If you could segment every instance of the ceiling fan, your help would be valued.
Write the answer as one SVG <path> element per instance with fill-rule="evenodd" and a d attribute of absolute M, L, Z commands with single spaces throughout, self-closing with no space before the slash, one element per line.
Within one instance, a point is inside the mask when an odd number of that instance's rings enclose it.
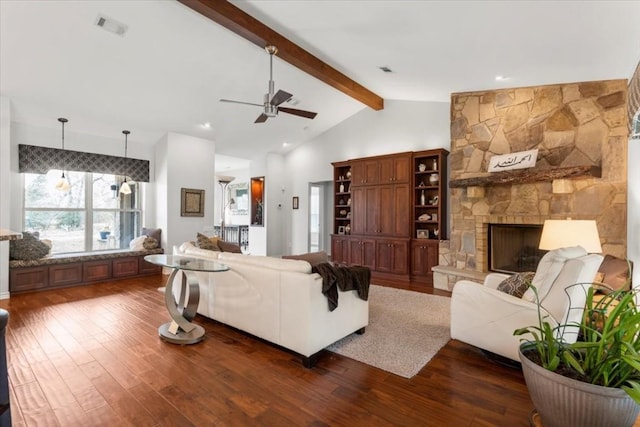
<path fill-rule="evenodd" d="M 220 99 L 221 102 L 226 102 L 258 106 L 263 108 L 263 113 L 256 119 L 254 123 L 263 123 L 270 117 L 276 117 L 279 112 L 286 113 L 306 118 L 312 119 L 316 117 L 317 113 L 303 110 L 284 107 L 280 107 L 281 104 L 291 99 L 293 95 L 283 90 L 278 90 L 274 95 L 273 66 L 273 57 L 278 51 L 275 46 L 269 45 L 264 48 L 270 54 L 270 75 L 268 93 L 264 95 L 264 103 L 260 104 L 224 99 Z"/>

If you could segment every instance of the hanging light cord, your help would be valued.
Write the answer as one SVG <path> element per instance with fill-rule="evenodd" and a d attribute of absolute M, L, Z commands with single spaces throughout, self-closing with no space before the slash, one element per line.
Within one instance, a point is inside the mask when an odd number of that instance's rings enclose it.
<path fill-rule="evenodd" d="M 62 174 L 62 178 L 65 178 L 65 168 L 66 164 L 65 149 L 65 141 L 64 132 L 65 124 L 68 120 L 65 118 L 59 118 L 58 121 L 62 123 L 62 152 L 63 150 L 62 157 L 62 167 L 63 165 Z"/>

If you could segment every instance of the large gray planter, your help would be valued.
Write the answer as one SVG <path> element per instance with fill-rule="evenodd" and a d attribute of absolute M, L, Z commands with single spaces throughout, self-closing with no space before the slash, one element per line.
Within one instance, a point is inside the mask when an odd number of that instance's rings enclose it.
<path fill-rule="evenodd" d="M 640 411 L 640 406 L 621 389 L 600 386 L 587 383 L 568 378 L 550 371 L 529 360 L 520 350 L 519 355 L 527 387 L 535 407 L 541 418 L 543 427 L 629 427 L 633 425 Z"/>

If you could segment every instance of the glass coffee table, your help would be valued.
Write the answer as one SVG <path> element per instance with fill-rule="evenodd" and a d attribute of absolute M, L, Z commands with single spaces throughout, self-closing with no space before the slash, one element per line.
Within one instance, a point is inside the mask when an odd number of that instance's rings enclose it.
<path fill-rule="evenodd" d="M 194 344 L 203 340 L 205 333 L 204 328 L 192 322 L 196 314 L 200 295 L 198 277 L 194 272 L 221 272 L 229 270 L 229 266 L 213 260 L 207 260 L 183 256 L 158 254 L 145 256 L 145 261 L 154 264 L 173 269 L 166 284 L 165 293 L 165 303 L 172 321 L 162 325 L 158 328 L 160 338 L 165 341 L 176 344 Z M 181 289 L 177 301 L 173 293 L 174 279 L 178 273 L 182 273 Z"/>

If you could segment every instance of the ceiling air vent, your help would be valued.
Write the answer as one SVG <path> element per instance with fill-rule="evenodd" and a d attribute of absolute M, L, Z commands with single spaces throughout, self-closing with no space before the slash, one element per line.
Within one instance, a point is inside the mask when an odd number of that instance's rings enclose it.
<path fill-rule="evenodd" d="M 99 14 L 96 20 L 95 25 L 104 29 L 105 30 L 118 35 L 123 36 L 127 30 L 128 26 L 117 21 L 111 18 L 104 16 L 106 15 Z"/>

